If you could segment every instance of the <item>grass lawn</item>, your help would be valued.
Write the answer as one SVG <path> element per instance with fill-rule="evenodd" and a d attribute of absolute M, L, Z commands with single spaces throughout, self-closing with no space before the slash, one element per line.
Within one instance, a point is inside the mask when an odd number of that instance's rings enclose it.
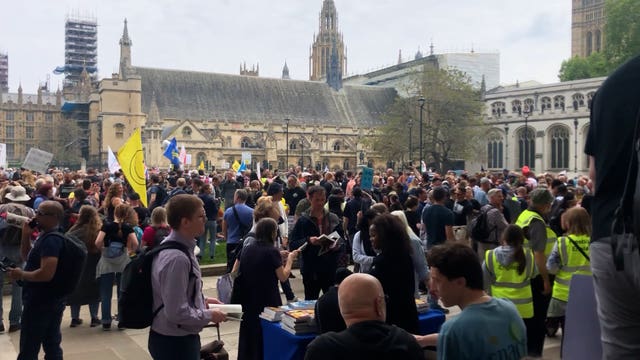
<path fill-rule="evenodd" d="M 200 265 L 221 264 L 226 264 L 226 242 L 224 243 L 217 243 L 215 249 L 215 253 L 213 261 L 210 259 L 210 255 L 209 248 L 210 247 L 209 243 L 206 244 L 205 249 L 201 249 L 201 253 L 202 257 L 200 261 Z"/>

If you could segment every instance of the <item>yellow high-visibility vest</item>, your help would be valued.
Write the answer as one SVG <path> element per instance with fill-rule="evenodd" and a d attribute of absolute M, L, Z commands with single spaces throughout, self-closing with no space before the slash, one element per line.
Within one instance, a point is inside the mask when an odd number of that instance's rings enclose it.
<path fill-rule="evenodd" d="M 575 274 L 588 275 L 592 275 L 590 267 L 590 262 L 571 242 L 565 235 L 557 239 L 557 246 L 561 261 L 561 265 L 560 269 L 556 275 L 553 288 L 552 297 L 567 302 L 568 298 L 571 278 Z M 573 240 L 584 252 L 588 256 L 590 256 L 589 249 L 590 237 L 586 235 L 570 235 Z"/>
<path fill-rule="evenodd" d="M 529 248 L 524 248 L 526 262 L 525 269 L 522 274 L 518 274 L 518 262 L 513 262 L 507 266 L 504 266 L 499 263 L 495 255 L 495 249 L 485 252 L 485 263 L 488 270 L 495 275 L 495 280 L 491 285 L 491 292 L 493 297 L 506 299 L 514 303 L 520 315 L 524 319 L 530 318 L 534 316 L 532 294 L 530 282 L 534 272 L 533 252 Z"/>
<path fill-rule="evenodd" d="M 515 223 L 515 224 L 523 229 L 523 230 L 528 227 L 533 219 L 537 219 L 541 221 L 545 224 L 546 230 L 546 239 L 547 237 L 544 253 L 547 258 L 548 258 L 557 239 L 555 232 L 548 226 L 540 214 L 537 213 L 526 208 L 519 216 Z M 530 248 L 529 240 L 526 236 L 526 231 L 525 234 L 525 239 L 524 246 Z"/>

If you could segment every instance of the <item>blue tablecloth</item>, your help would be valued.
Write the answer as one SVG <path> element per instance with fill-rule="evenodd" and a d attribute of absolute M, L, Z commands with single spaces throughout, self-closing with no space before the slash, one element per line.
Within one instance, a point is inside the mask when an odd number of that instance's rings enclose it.
<path fill-rule="evenodd" d="M 261 324 L 263 332 L 264 360 L 303 360 L 307 346 L 318 334 L 294 335 L 281 328 L 280 322 L 271 322 L 261 319 Z M 445 320 L 445 316 L 442 312 L 436 311 L 430 311 L 423 314 L 419 314 L 419 335 L 424 335 L 439 332 L 440 327 Z"/>

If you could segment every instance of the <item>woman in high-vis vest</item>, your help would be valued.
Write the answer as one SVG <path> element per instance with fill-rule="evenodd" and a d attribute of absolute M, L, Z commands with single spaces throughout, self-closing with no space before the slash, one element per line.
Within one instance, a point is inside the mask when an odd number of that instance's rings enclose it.
<path fill-rule="evenodd" d="M 565 231 L 565 236 L 559 237 L 547 261 L 547 267 L 549 272 L 556 275 L 553 288 L 552 296 L 547 315 L 547 335 L 554 336 L 557 330 L 561 326 L 564 332 L 564 319 L 569 293 L 571 279 L 574 274 L 591 275 L 589 253 L 589 248 L 591 229 L 591 220 L 587 211 L 581 207 L 574 207 L 569 209 L 562 215 L 561 222 L 562 226 Z"/>
<path fill-rule="evenodd" d="M 537 272 L 532 251 L 524 246 L 524 234 L 522 229 L 515 225 L 508 225 L 501 236 L 501 246 L 486 252 L 483 266 L 485 289 L 493 297 L 506 299 L 514 303 L 527 328 L 527 339 L 532 328 L 529 323 L 534 314 L 532 292 L 530 282 Z"/>

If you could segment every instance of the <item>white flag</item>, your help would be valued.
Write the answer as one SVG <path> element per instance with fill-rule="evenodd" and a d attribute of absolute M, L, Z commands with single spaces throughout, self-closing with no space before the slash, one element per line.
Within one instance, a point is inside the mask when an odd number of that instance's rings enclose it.
<path fill-rule="evenodd" d="M 109 172 L 112 174 L 119 170 L 121 168 L 117 160 L 115 155 L 112 151 L 112 150 L 109 145 L 108 148 L 108 164 Z"/>
<path fill-rule="evenodd" d="M 258 180 L 262 181 L 261 180 L 261 175 L 260 162 L 258 161 L 256 161 L 256 171 Z"/>

